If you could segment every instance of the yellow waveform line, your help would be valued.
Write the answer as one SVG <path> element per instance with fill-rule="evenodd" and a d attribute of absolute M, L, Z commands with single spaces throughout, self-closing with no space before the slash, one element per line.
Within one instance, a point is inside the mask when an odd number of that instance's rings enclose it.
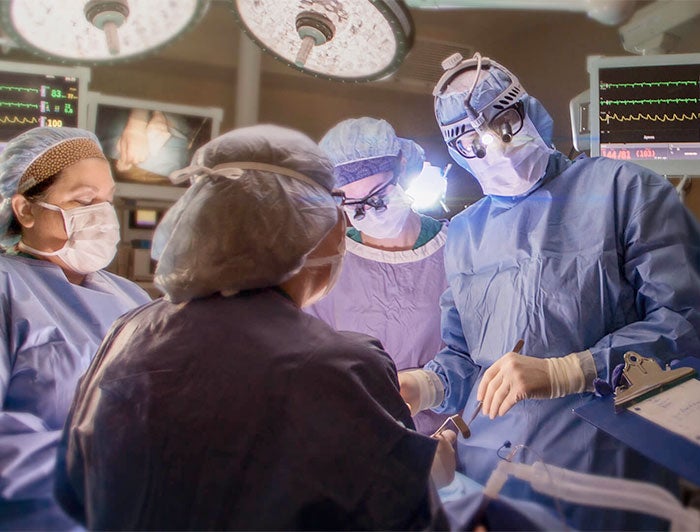
<path fill-rule="evenodd" d="M 35 117 L 28 118 L 24 117 L 10 116 L 0 116 L 0 123 L 5 124 L 33 124 L 38 122 L 38 119 Z"/>
<path fill-rule="evenodd" d="M 608 123 L 612 120 L 621 122 L 638 121 L 642 120 L 664 122 L 692 120 L 700 118 L 700 114 L 693 112 L 689 114 L 683 113 L 680 116 L 675 113 L 670 116 L 666 114 L 660 115 L 656 114 L 652 115 L 647 113 L 639 113 L 636 115 L 631 115 L 627 116 L 623 115 L 619 115 L 616 113 L 608 113 L 605 117 L 601 117 L 601 121 Z"/>

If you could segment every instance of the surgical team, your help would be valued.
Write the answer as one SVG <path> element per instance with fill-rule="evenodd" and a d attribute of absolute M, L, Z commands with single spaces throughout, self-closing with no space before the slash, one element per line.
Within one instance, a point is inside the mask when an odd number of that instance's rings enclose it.
<path fill-rule="evenodd" d="M 452 58 L 433 91 L 436 121 L 452 159 L 477 179 L 485 196 L 446 222 L 416 213 L 401 183 L 424 162 L 423 148 L 377 117 L 348 118 L 333 126 L 317 143 L 299 131 L 270 124 L 227 131 L 198 149 L 189 164 L 170 178 L 190 185 L 161 221 L 154 235 L 155 282 L 164 296 L 153 300 L 137 285 L 105 270 L 115 256 L 120 230 L 113 205 L 115 185 L 98 139 L 89 131 L 71 128 L 34 128 L 14 138 L 0 155 L 0 394 L 0 530 L 173 530 L 178 529 L 255 530 L 505 529 L 660 530 L 669 524 L 645 513 L 581 506 L 539 495 L 526 482 L 508 482 L 497 500 L 485 498 L 483 488 L 511 441 L 547 463 L 573 471 L 648 482 L 677 494 L 679 478 L 571 413 L 608 387 L 627 350 L 665 362 L 700 353 L 700 225 L 664 177 L 626 161 L 581 156 L 572 161 L 552 146 L 552 117 L 504 65 L 476 53 L 473 58 Z"/>

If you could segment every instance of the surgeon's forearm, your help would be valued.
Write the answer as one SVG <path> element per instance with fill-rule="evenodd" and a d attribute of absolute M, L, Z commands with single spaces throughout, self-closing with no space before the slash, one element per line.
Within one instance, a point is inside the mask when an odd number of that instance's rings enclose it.
<path fill-rule="evenodd" d="M 444 387 L 441 380 L 434 372 L 421 369 L 400 372 L 399 378 L 402 388 L 402 394 L 409 405 L 413 414 L 425 410 L 439 406 L 444 401 Z M 405 393 L 407 389 L 411 389 L 409 393 Z"/>
<path fill-rule="evenodd" d="M 563 397 L 569 394 L 587 392 L 593 391 L 593 382 L 596 377 L 595 363 L 592 356 L 591 351 L 587 350 L 582 352 L 572 353 L 564 357 L 548 358 L 546 359 L 551 387 L 551 391 L 550 398 L 554 398 Z"/>

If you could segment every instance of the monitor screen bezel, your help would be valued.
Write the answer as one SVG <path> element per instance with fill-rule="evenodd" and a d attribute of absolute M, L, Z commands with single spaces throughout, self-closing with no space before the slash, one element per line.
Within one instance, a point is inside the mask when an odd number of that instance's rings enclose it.
<path fill-rule="evenodd" d="M 601 151 L 600 132 L 600 93 L 599 88 L 600 70 L 611 68 L 639 67 L 673 65 L 700 65 L 700 53 L 690 53 L 686 54 L 651 55 L 643 56 L 616 56 L 612 57 L 600 56 L 589 56 L 587 66 L 590 78 L 590 107 L 589 114 L 591 142 L 590 149 L 591 156 L 600 156 Z M 653 160 L 643 160 L 636 159 L 629 161 L 648 168 L 662 175 L 687 175 L 700 176 L 700 160 L 681 160 L 677 159 Z"/>
<path fill-rule="evenodd" d="M 75 77 L 78 83 L 77 128 L 88 129 L 88 111 L 89 85 L 91 77 L 91 72 L 90 68 L 80 66 L 72 67 L 38 63 L 34 63 L 7 61 L 0 61 L 0 73 L 5 72 L 13 74 L 25 74 L 43 76 Z"/>
<path fill-rule="evenodd" d="M 147 100 L 123 96 L 110 95 L 92 91 L 88 93 L 87 129 L 96 133 L 97 125 L 98 109 L 100 105 L 128 108 L 142 108 L 152 111 L 168 112 L 185 115 L 206 117 L 212 119 L 211 138 L 218 136 L 223 118 L 223 109 L 214 107 L 202 107 L 170 103 L 154 100 Z M 128 198 L 175 201 L 185 192 L 186 188 L 173 185 L 129 183 L 117 180 L 115 175 L 116 187 L 115 195 Z"/>

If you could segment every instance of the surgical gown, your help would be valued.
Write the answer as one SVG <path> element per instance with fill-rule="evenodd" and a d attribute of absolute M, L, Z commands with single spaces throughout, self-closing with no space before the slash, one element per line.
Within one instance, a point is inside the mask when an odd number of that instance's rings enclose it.
<path fill-rule="evenodd" d="M 525 341 L 523 352 L 529 356 L 558 357 L 590 349 L 600 378 L 607 379 L 628 349 L 664 361 L 700 353 L 700 231 L 697 221 L 680 203 L 674 188 L 659 176 L 636 165 L 603 158 L 584 158 L 573 163 L 557 152 L 551 158 L 542 185 L 524 198 L 485 197 L 450 221 L 445 261 L 449 287 L 443 298 L 442 329 L 446 347 L 426 368 L 439 373 L 446 387 L 446 398 L 436 411 L 474 410 L 479 376 L 522 337 Z M 492 420 L 480 414 L 472 424 L 472 437 L 459 440 L 459 459 L 466 475 L 484 484 L 499 459 L 496 451 L 507 441 L 528 446 L 536 452 L 525 457 L 584 472 L 654 481 L 660 484 L 670 481 L 665 471 L 573 414 L 572 410 L 594 400 L 593 393 L 582 393 L 551 400 L 522 400 L 502 417 Z M 566 508 L 573 527 L 591 529 L 644 527 L 649 522 L 580 506 Z M 506 495 L 538 498 L 523 485 L 510 481 L 502 492 Z"/>
<path fill-rule="evenodd" d="M 56 449 L 78 380 L 86 369 L 112 323 L 120 315 L 149 300 L 147 294 L 133 283 L 104 271 L 88 275 L 83 286 L 69 283 L 59 267 L 46 261 L 20 256 L 1 255 L 0 260 L 0 291 L 2 314 L 0 325 L 0 395 L 3 399 L 0 421 L 0 529 L 66 529 L 77 525 L 60 510 L 53 497 L 53 475 Z"/>
<path fill-rule="evenodd" d="M 226 297 L 217 295 L 176 305 L 162 299 L 139 309 L 120 320 L 102 346 L 80 386 L 66 425 L 57 471 L 57 495 L 63 506 L 91 529 L 216 529 L 220 530 L 361 529 L 409 529 L 447 525 L 428 478 L 437 442 L 405 427 L 413 427 L 409 412 L 400 395 L 394 365 L 374 339 L 354 333 L 340 333 L 302 311 L 278 289 L 261 289 Z"/>
<path fill-rule="evenodd" d="M 444 267 L 444 247 L 448 227 L 443 227 L 431 240 L 417 249 L 402 251 L 386 251 L 366 246 L 346 237 L 346 252 L 339 280 L 329 295 L 306 310 L 337 329 L 361 332 L 379 339 L 394 361 L 398 370 L 423 367 L 443 346 L 440 334 L 440 297 L 447 286 Z M 414 418 L 417 429 L 424 434 L 431 434 L 445 418 L 429 411 L 417 414 Z"/>

